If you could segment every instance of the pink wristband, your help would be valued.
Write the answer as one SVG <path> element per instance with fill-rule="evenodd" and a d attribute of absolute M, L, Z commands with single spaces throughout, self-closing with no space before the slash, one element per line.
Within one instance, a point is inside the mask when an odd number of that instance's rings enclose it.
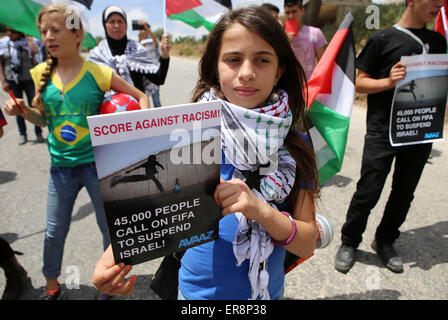
<path fill-rule="evenodd" d="M 285 246 L 291 243 L 295 237 L 297 232 L 297 226 L 294 220 L 290 214 L 286 212 L 282 211 L 281 213 L 288 217 L 291 221 L 292 226 L 292 230 L 291 234 L 287 240 L 283 241 L 277 241 L 272 238 L 271 239 L 272 243 L 273 243 L 278 246 Z"/>

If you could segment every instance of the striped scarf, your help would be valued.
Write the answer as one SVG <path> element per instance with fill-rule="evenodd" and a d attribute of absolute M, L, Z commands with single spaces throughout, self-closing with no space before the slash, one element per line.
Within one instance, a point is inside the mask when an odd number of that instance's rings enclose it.
<path fill-rule="evenodd" d="M 221 133 L 222 147 L 227 161 L 236 167 L 232 178 L 239 178 L 247 183 L 249 177 L 255 175 L 263 176 L 255 179 L 256 185 L 248 184 L 258 197 L 276 209 L 274 202 L 282 202 L 289 194 L 294 184 L 296 164 L 283 144 L 292 123 L 292 114 L 289 109 L 287 92 L 279 89 L 278 93 L 280 98 L 276 103 L 259 108 L 248 109 L 237 106 L 226 101 L 222 101 Z M 269 299 L 268 285 L 269 277 L 267 270 L 267 261 L 274 248 L 270 236 L 258 221 L 248 220 L 242 213 L 236 212 L 236 216 L 239 222 L 238 227 L 233 243 L 233 250 L 239 267 L 247 259 L 249 259 L 249 276 L 252 292 L 252 299 L 256 299 L 260 295 L 262 299 Z M 218 99 L 214 91 L 208 91 L 201 97 L 200 101 L 209 101 Z"/>
<path fill-rule="evenodd" d="M 112 68 L 114 72 L 121 76 L 125 81 L 133 85 L 134 85 L 131 75 L 131 71 L 135 71 L 144 74 L 157 73 L 159 66 L 159 61 L 152 61 L 144 47 L 132 39 L 128 39 L 124 55 L 113 55 L 106 40 L 102 40 L 98 45 L 98 46 L 91 50 L 87 59 L 89 61 Z M 112 90 L 105 95 L 108 96 L 114 93 Z"/>

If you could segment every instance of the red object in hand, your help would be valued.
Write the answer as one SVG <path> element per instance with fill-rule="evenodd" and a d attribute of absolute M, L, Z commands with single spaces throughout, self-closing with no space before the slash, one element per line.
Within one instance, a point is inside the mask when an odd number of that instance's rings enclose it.
<path fill-rule="evenodd" d="M 118 93 L 105 99 L 100 107 L 99 112 L 101 114 L 113 113 L 120 112 L 136 110 L 140 110 L 141 108 L 137 100 L 133 97 L 127 94 L 123 93 Z"/>
<path fill-rule="evenodd" d="M 285 20 L 285 31 L 287 34 L 290 33 L 294 33 L 294 37 L 297 37 L 298 35 L 298 20 L 295 19 Z"/>
<path fill-rule="evenodd" d="M 1 107 L 0 109 L 0 127 L 2 127 L 8 124 L 7 123 L 7 122 L 1 110 Z"/>
<path fill-rule="evenodd" d="M 27 113 L 25 109 L 21 106 L 19 104 L 17 101 L 15 96 L 12 90 L 9 90 L 9 94 L 14 101 L 16 105 L 21 111 L 23 113 L 26 115 L 27 115 Z"/>

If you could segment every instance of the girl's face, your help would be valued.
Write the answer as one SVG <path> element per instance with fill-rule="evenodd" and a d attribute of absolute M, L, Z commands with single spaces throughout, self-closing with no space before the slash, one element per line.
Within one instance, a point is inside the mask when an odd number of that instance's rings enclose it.
<path fill-rule="evenodd" d="M 250 109 L 264 105 L 265 102 L 271 93 L 274 86 L 280 78 L 283 72 L 279 67 L 279 63 L 277 55 L 274 49 L 262 38 L 239 23 L 235 23 L 224 32 L 222 36 L 217 68 L 221 90 L 228 101 L 239 106 Z"/>
<path fill-rule="evenodd" d="M 114 13 L 107 20 L 105 24 L 107 33 L 112 39 L 116 40 L 120 40 L 124 38 L 126 36 L 127 26 L 126 22 L 122 16 Z"/>
<path fill-rule="evenodd" d="M 66 20 L 64 16 L 56 13 L 47 13 L 42 16 L 39 28 L 40 28 L 42 39 L 47 49 L 52 56 L 58 58 L 63 58 L 71 55 L 75 52 L 78 52 L 78 44 L 82 42 L 83 32 L 80 28 L 74 32 L 66 27 Z"/>

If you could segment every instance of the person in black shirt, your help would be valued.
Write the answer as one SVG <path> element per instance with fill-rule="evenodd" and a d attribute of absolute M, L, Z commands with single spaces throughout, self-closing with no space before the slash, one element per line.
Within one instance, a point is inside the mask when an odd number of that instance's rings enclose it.
<path fill-rule="evenodd" d="M 126 34 L 127 26 L 127 20 L 125 11 L 117 6 L 109 6 L 103 12 L 103 24 L 107 38 L 99 42 L 98 46 L 91 50 L 87 59 L 89 61 L 110 67 L 126 81 L 145 93 L 145 78 L 156 85 L 163 85 L 166 77 L 169 65 L 169 57 L 170 45 L 168 35 L 164 34 L 160 42 L 161 55 L 159 61 L 152 61 L 146 49 L 141 45 L 132 39 L 128 39 Z"/>
<path fill-rule="evenodd" d="M 407 7 L 403 16 L 396 25 L 377 32 L 370 36 L 364 48 L 357 59 L 358 74 L 356 80 L 356 92 L 367 94 L 367 130 L 362 159 L 361 176 L 347 212 L 346 220 L 341 231 L 341 245 L 335 257 L 335 268 L 342 273 L 348 272 L 354 264 L 356 250 L 362 240 L 362 235 L 365 230 L 370 212 L 378 202 L 394 158 L 395 162 L 391 192 L 385 208 L 381 222 L 377 228 L 372 246 L 388 269 L 394 272 L 403 272 L 403 261 L 393 247 L 393 244 L 400 234 L 399 229 L 405 220 L 419 180 L 432 148 L 431 143 L 392 147 L 389 141 L 389 126 L 391 107 L 396 83 L 406 77 L 406 65 L 400 61 L 401 56 L 420 55 L 424 50 L 430 53 L 445 53 L 446 41 L 440 34 L 426 29 L 426 24 L 434 19 L 443 4 L 443 0 L 406 0 Z M 418 37 L 419 41 L 413 37 Z"/>

